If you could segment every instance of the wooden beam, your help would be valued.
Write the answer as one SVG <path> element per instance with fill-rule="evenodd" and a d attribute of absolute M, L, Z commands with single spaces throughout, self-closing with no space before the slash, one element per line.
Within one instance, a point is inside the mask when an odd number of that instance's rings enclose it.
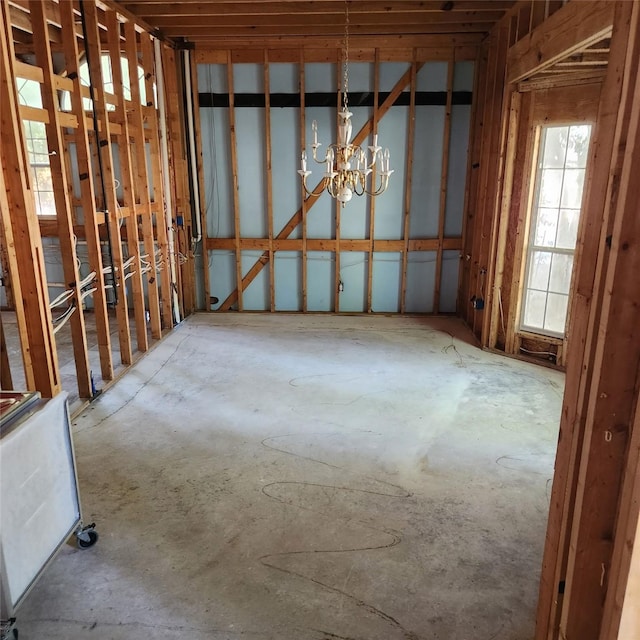
<path fill-rule="evenodd" d="M 94 95 L 93 104 L 94 116 L 100 127 L 100 131 L 97 137 L 95 151 L 101 171 L 100 179 L 104 189 L 104 205 L 107 211 L 107 222 L 111 239 L 112 268 L 113 282 L 117 299 L 116 310 L 121 362 L 125 365 L 132 364 L 132 352 L 127 301 L 125 293 L 125 278 L 123 254 L 117 212 L 118 208 L 112 152 L 111 127 L 106 107 L 107 103 L 105 93 L 101 62 L 102 46 L 99 33 L 97 7 L 93 2 L 82 2 L 86 25 L 85 51 L 87 58 Z"/>
<path fill-rule="evenodd" d="M 266 199 L 266 208 L 268 227 L 269 251 L 269 304 L 271 313 L 276 310 L 275 303 L 275 271 L 273 247 L 273 199 L 272 190 L 271 119 L 270 92 L 269 52 L 265 49 L 264 54 L 263 73 L 265 104 L 265 177 Z"/>
<path fill-rule="evenodd" d="M 147 304 L 150 318 L 151 334 L 154 339 L 160 339 L 162 335 L 160 312 L 159 291 L 156 267 L 156 248 L 152 218 L 152 209 L 150 193 L 150 181 L 151 171 L 148 165 L 146 149 L 145 114 L 139 81 L 139 68 L 142 64 L 134 23 L 126 21 L 124 28 L 126 57 L 128 61 L 131 101 L 129 108 L 130 125 L 134 138 L 133 144 L 136 170 L 136 198 L 143 209 L 139 217 L 144 248 L 150 268 L 146 274 L 147 290 Z M 145 81 L 145 93 L 150 90 Z M 159 187 L 154 181 L 154 190 Z M 145 94 L 144 104 L 148 100 Z"/>
<path fill-rule="evenodd" d="M 623 124 L 618 121 L 627 56 L 631 3 L 616 3 L 616 16 L 613 33 L 610 66 L 603 86 L 597 121 L 588 163 L 589 169 L 585 182 L 584 208 L 581 217 L 574 263 L 575 276 L 568 332 L 569 340 L 566 382 L 542 569 L 535 638 L 541 640 L 557 637 L 564 601 L 558 587 L 566 583 L 571 532 L 578 483 L 579 461 L 584 442 L 587 407 L 594 371 L 595 346 L 598 336 L 598 308 L 603 295 L 604 275 L 609 254 L 606 248 L 606 238 L 613 233 L 612 215 L 612 197 L 617 191 L 617 183 L 610 178 L 617 167 L 621 136 L 626 134 Z"/>
<path fill-rule="evenodd" d="M 104 214 L 97 212 L 95 187 L 90 162 L 89 131 L 81 94 L 80 61 L 77 37 L 65 37 L 63 41 L 64 46 L 65 66 L 68 74 L 72 77 L 74 90 L 70 95 L 72 110 L 78 121 L 78 128 L 73 131 L 73 140 L 75 144 L 81 196 L 81 203 L 84 221 L 84 236 L 87 242 L 89 264 L 96 275 L 95 282 L 96 290 L 92 296 L 102 380 L 106 381 L 113 379 L 113 366 L 110 335 L 102 257 L 98 225 L 104 222 Z M 60 16 L 63 33 L 67 34 L 74 31 L 75 17 L 72 3 L 61 3 L 60 8 Z M 78 234 L 75 228 L 73 233 Z"/>
<path fill-rule="evenodd" d="M 367 283 L 367 300 L 366 309 L 368 313 L 372 312 L 373 267 L 373 248 L 375 233 L 375 224 L 376 198 L 369 198 L 369 217 L 368 236 L 369 244 L 368 248 Z M 376 48 L 374 62 L 374 101 L 372 123 L 372 135 L 375 136 L 378 132 L 379 110 L 380 61 L 380 52 Z M 376 185 L 377 175 L 376 164 L 373 165 L 371 177 L 372 183 Z M 414 69 L 412 75 L 418 72 Z"/>
<path fill-rule="evenodd" d="M 39 0 L 33 0 L 30 4 L 36 59 L 43 71 L 42 102 L 49 115 L 49 122 L 46 126 L 46 132 L 58 227 L 58 233 L 64 278 L 68 288 L 75 293 L 70 303 L 76 307 L 69 320 L 78 388 L 80 398 L 91 398 L 93 394 L 92 389 L 86 332 L 76 248 L 73 238 L 73 218 L 69 192 L 69 183 L 64 162 L 65 154 L 59 115 L 58 95 L 54 77 L 53 60 L 49 41 L 45 11 L 45 5 Z"/>
<path fill-rule="evenodd" d="M 637 275 L 640 268 L 640 217 L 638 213 L 640 182 L 637 178 L 637 168 L 640 160 L 640 3 L 632 4 L 629 32 L 615 138 L 626 142 L 615 150 L 611 174 L 610 196 L 612 225 L 610 241 L 600 248 L 609 255 L 603 273 L 603 295 L 596 311 L 598 341 L 595 346 L 594 372 L 587 398 L 584 445 L 581 453 L 567 571 L 567 586 L 559 631 L 569 638 L 597 639 L 602 624 L 613 551 L 613 534 L 617 527 L 624 471 L 627 466 L 635 407 L 640 387 L 640 342 L 637 338 L 637 310 L 640 306 L 640 289 L 637 284 Z M 617 16 L 626 15 L 622 10 Z"/>
<path fill-rule="evenodd" d="M 302 205 L 301 209 L 302 221 L 302 308 L 303 312 L 308 312 L 308 269 L 307 264 L 308 252 L 306 204 L 304 190 L 301 183 L 299 187 L 300 199 Z M 305 65 L 304 52 L 300 50 L 298 63 L 299 73 L 299 92 L 300 96 L 299 123 L 299 130 L 301 147 L 306 150 L 306 125 L 305 102 Z"/>
<path fill-rule="evenodd" d="M 160 272 L 158 277 L 156 263 L 154 259 L 155 278 L 160 280 L 160 291 L 162 295 L 160 302 L 162 315 L 161 320 L 161 328 L 170 329 L 174 326 L 172 308 L 172 287 L 167 225 L 165 215 L 166 210 L 164 189 L 163 170 L 161 163 L 160 152 L 158 110 L 155 97 L 155 93 L 157 86 L 154 48 L 150 35 L 144 32 L 139 35 L 141 54 L 141 63 L 145 79 L 147 102 L 146 117 L 147 131 L 146 138 L 149 142 L 150 152 L 150 164 L 149 168 L 154 189 L 154 197 L 150 207 L 157 210 L 155 225 L 152 217 L 151 222 L 158 248 Z M 196 135 L 196 140 L 199 140 L 199 118 L 194 118 L 197 124 Z M 202 200 L 199 209 L 204 212 Z M 197 77 L 196 68 L 192 67 L 195 76 Z M 198 167 L 200 173 L 201 161 Z M 195 87 L 197 93 L 197 83 Z"/>
<path fill-rule="evenodd" d="M 579 2 L 569 2 L 545 21 L 543 25 L 521 40 L 510 49 L 508 57 L 508 70 L 507 83 L 517 82 L 542 71 L 570 55 L 610 35 L 615 3 L 604 0 L 595 0 L 589 3 Z"/>
<path fill-rule="evenodd" d="M 0 389 L 5 390 L 14 390 L 10 365 L 3 324 L 2 315 L 0 312 Z"/>
<path fill-rule="evenodd" d="M 400 312 L 405 314 L 406 308 L 406 299 L 408 256 L 408 247 L 410 231 L 411 192 L 412 188 L 413 164 L 413 160 L 415 141 L 415 96 L 417 80 L 416 65 L 415 57 L 412 63 L 412 71 L 410 87 L 410 101 L 408 117 L 407 154 L 405 182 L 404 212 L 403 219 L 403 235 L 404 245 L 402 255 L 402 265 L 400 299 Z"/>
<path fill-rule="evenodd" d="M 447 196 L 451 130 L 451 120 L 453 85 L 454 65 L 453 60 L 449 60 L 447 68 L 447 95 L 445 113 L 443 136 L 443 149 L 441 167 L 440 196 L 439 201 L 438 233 L 438 237 L 440 241 L 437 251 L 435 275 L 435 285 L 433 307 L 434 313 L 439 313 L 440 309 L 440 298 L 442 274 L 443 251 L 442 246 L 442 241 L 444 237 L 445 225 Z"/>
<path fill-rule="evenodd" d="M 29 177 L 30 173 L 22 124 L 20 120 L 13 64 L 15 58 L 7 3 L 2 2 L 0 6 L 0 132 L 2 167 L 0 174 L 0 199 L 1 219 L 11 271 L 27 390 L 38 391 L 46 398 L 54 397 L 61 389 L 61 385 L 46 283 L 46 275 L 42 245 Z"/>
<path fill-rule="evenodd" d="M 107 16 L 107 27 L 109 54 L 113 78 L 114 89 L 119 102 L 114 115 L 121 125 L 121 133 L 116 135 L 120 162 L 120 175 L 124 207 L 129 209 L 126 213 L 119 208 L 118 211 L 126 228 L 128 260 L 134 259 L 128 270 L 127 276 L 133 305 L 137 349 L 141 352 L 146 352 L 148 348 L 147 322 L 145 305 L 138 225 L 138 217 L 135 199 L 135 181 L 130 141 L 132 136 L 124 93 L 124 83 L 121 60 L 122 55 L 120 38 L 121 32 L 121 25 L 115 12 L 111 11 Z"/>

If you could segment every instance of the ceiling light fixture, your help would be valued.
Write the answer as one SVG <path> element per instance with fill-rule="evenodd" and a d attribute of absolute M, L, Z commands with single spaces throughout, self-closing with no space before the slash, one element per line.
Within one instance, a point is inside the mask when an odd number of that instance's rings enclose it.
<path fill-rule="evenodd" d="M 382 149 L 377 144 L 377 133 L 373 137 L 373 144 L 368 146 L 370 159 L 365 150 L 351 143 L 352 125 L 351 120 L 352 114 L 348 107 L 349 39 L 349 0 L 345 0 L 345 32 L 343 61 L 342 108 L 338 115 L 338 141 L 330 144 L 323 159 L 317 157 L 317 150 L 322 145 L 318 141 L 318 133 L 317 120 L 312 122 L 313 141 L 311 145 L 313 160 L 319 164 L 326 164 L 326 172 L 316 189 L 308 189 L 307 178 L 313 173 L 307 169 L 307 152 L 303 148 L 301 156 L 301 168 L 298 172 L 302 179 L 302 186 L 307 195 L 319 195 L 324 189 L 343 205 L 351 200 L 354 193 L 359 196 L 366 194 L 370 196 L 378 196 L 387 189 L 390 175 L 394 172 L 390 167 L 390 155 L 387 147 L 382 154 Z"/>

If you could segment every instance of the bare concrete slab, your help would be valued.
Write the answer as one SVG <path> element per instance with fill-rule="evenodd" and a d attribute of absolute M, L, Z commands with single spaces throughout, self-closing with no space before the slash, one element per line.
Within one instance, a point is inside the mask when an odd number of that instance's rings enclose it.
<path fill-rule="evenodd" d="M 66 546 L 19 610 L 20 640 L 161 640 L 177 638 L 205 640 L 528 640 L 533 637 L 535 609 L 564 378 L 561 373 L 481 351 L 458 319 L 281 315 L 199 314 L 184 322 L 73 422 L 85 521 L 96 521 L 101 539 L 86 552 Z"/>

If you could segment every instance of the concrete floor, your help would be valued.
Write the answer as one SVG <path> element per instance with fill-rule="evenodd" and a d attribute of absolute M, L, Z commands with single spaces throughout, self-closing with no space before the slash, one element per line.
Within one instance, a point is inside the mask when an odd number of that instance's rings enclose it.
<path fill-rule="evenodd" d="M 74 421 L 75 446 L 85 520 L 97 522 L 100 539 L 93 549 L 81 551 L 66 545 L 19 609 L 20 640 L 240 640 L 530 640 L 533 636 L 535 607 L 564 377 L 561 373 L 478 350 L 465 327 L 457 319 L 280 315 L 197 314 L 184 322 Z"/>

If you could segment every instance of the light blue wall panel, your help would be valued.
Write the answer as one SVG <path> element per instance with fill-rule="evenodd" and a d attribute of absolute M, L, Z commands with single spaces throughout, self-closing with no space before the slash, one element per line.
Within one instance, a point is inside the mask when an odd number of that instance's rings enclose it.
<path fill-rule="evenodd" d="M 228 93 L 227 64 L 197 64 L 198 91 L 202 93 Z"/>
<path fill-rule="evenodd" d="M 275 307 L 276 311 L 302 311 L 302 252 L 279 251 L 275 253 L 274 271 L 275 277 Z"/>
<path fill-rule="evenodd" d="M 335 261 L 334 256 L 332 252 L 323 252 L 309 251 L 307 254 L 307 307 L 309 311 L 330 311 L 334 310 L 334 295 Z"/>
<path fill-rule="evenodd" d="M 380 62 L 379 79 L 379 91 L 384 92 L 391 91 L 402 76 L 409 69 L 410 65 L 408 62 Z M 409 87 L 409 84 L 407 84 L 407 91 Z"/>
<path fill-rule="evenodd" d="M 306 108 L 306 134 L 308 161 L 308 169 L 313 172 L 308 178 L 308 187 L 314 189 L 325 173 L 326 165 L 322 164 L 317 164 L 313 161 L 310 144 L 313 140 L 312 123 L 315 119 L 318 124 L 318 139 L 322 145 L 318 150 L 318 157 L 324 158 L 328 145 L 335 140 L 336 118 L 335 108 L 326 107 Z M 323 194 L 308 212 L 307 221 L 307 234 L 309 238 L 335 238 L 335 217 L 334 210 L 335 202 L 327 193 Z"/>
<path fill-rule="evenodd" d="M 269 81 L 271 93 L 284 93 L 295 94 L 299 93 L 299 73 L 297 64 L 287 63 L 269 63 Z"/>
<path fill-rule="evenodd" d="M 452 313 L 456 311 L 456 306 L 458 287 L 458 280 L 460 261 L 460 252 L 448 250 L 443 252 L 440 300 L 440 307 L 439 311 L 444 313 L 448 312 Z"/>
<path fill-rule="evenodd" d="M 271 108 L 272 172 L 272 200 L 274 236 L 277 235 L 301 205 L 301 195 L 300 178 L 296 171 L 300 168 L 300 155 L 301 151 L 299 129 L 299 108 Z M 301 224 L 287 237 L 294 238 L 301 238 Z"/>
<path fill-rule="evenodd" d="M 234 93 L 238 94 L 242 93 L 259 94 L 264 93 L 264 72 L 262 64 L 248 63 L 238 63 L 233 65 L 233 71 Z"/>
<path fill-rule="evenodd" d="M 470 105 L 452 105 L 451 132 L 449 154 L 449 165 L 447 179 L 447 193 L 445 221 L 445 236 L 453 237 L 462 235 L 464 202 L 467 166 L 467 155 L 471 109 Z"/>
<path fill-rule="evenodd" d="M 341 252 L 340 257 L 340 278 L 344 285 L 344 290 L 338 294 L 340 297 L 340 312 L 363 312 L 366 310 L 367 298 L 367 254 L 363 252 Z"/>
<path fill-rule="evenodd" d="M 349 62 L 349 92 L 366 92 L 374 90 L 374 65 L 371 63 L 357 62 Z M 345 70 L 341 70 L 341 76 L 342 78 Z"/>
<path fill-rule="evenodd" d="M 448 62 L 431 62 L 425 64 L 418 72 L 416 80 L 416 90 L 420 92 L 428 91 L 447 92 L 447 86 Z"/>
<path fill-rule="evenodd" d="M 473 91 L 474 81 L 474 61 L 462 61 L 455 63 L 453 85 L 453 91 Z"/>
<path fill-rule="evenodd" d="M 338 72 L 337 65 L 330 63 L 307 63 L 305 66 L 305 92 L 309 93 L 318 92 L 336 92 L 338 87 Z"/>
<path fill-rule="evenodd" d="M 428 252 L 411 252 L 408 256 L 407 265 L 405 306 L 407 313 L 433 313 L 433 308 L 435 285 L 436 261 L 437 256 L 436 252 Z"/>
<path fill-rule="evenodd" d="M 401 239 L 403 235 L 403 219 L 405 184 L 406 156 L 408 115 L 409 107 L 394 106 L 379 123 L 378 134 L 378 144 L 384 149 L 389 147 L 390 153 L 391 167 L 394 171 L 390 178 L 388 190 L 376 198 L 375 225 L 375 239 Z"/>
<path fill-rule="evenodd" d="M 265 110 L 261 108 L 247 108 L 235 108 L 238 173 L 238 188 L 241 236 L 246 237 L 268 237 L 268 225 L 266 207 L 265 172 Z"/>
<path fill-rule="evenodd" d="M 263 268 L 249 285 L 243 292 L 243 309 L 247 311 L 266 311 L 270 310 L 270 301 L 269 268 Z M 243 278 L 261 257 L 262 251 L 241 251 L 241 268 Z"/>
<path fill-rule="evenodd" d="M 229 110 L 225 108 L 200 108 L 201 135 L 203 158 L 204 198 L 204 205 L 206 209 L 206 215 L 207 233 L 209 237 L 229 238 L 234 236 L 234 219 L 230 151 L 229 120 Z"/>
<path fill-rule="evenodd" d="M 220 300 L 211 306 L 212 311 L 218 309 L 231 292 L 236 288 L 236 266 L 235 253 L 231 251 L 209 251 L 208 256 L 210 291 L 211 297 L 216 297 Z"/>
<path fill-rule="evenodd" d="M 442 173 L 443 136 L 446 106 L 416 106 L 413 172 L 411 185 L 410 238 L 437 237 L 440 202 L 440 185 Z"/>
<path fill-rule="evenodd" d="M 402 265 L 400 253 L 382 252 L 374 252 L 373 257 L 372 290 L 372 311 L 377 312 L 386 312 L 395 313 L 400 311 Z"/>

